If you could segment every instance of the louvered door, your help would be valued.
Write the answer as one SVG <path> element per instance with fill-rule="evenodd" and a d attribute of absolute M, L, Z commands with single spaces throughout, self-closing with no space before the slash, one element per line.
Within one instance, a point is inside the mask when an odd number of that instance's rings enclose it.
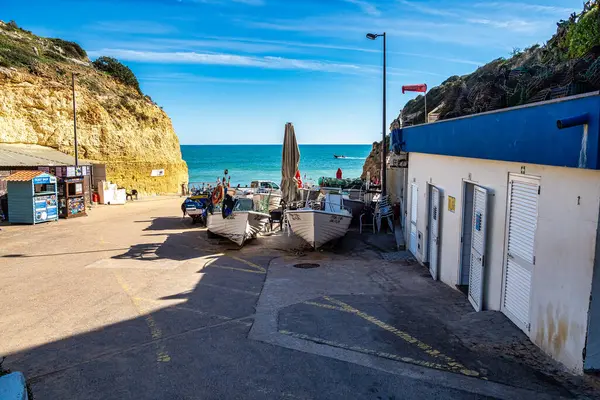
<path fill-rule="evenodd" d="M 530 325 L 530 299 L 532 278 L 535 261 L 535 236 L 537 227 L 539 191 L 539 179 L 530 177 L 511 174 L 509 180 L 509 197 L 507 207 L 507 230 L 505 250 L 504 292 L 503 299 L 503 312 L 518 326 L 527 333 Z"/>

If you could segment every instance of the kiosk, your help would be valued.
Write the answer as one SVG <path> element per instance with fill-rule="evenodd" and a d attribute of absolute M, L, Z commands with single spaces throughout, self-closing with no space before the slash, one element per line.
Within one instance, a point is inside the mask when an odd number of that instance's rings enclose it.
<path fill-rule="evenodd" d="M 7 182 L 8 204 L 8 215 L 10 223 L 35 224 L 45 222 L 58 220 L 57 195 L 57 180 L 55 176 L 39 171 L 22 170 L 14 173 L 3 179 Z"/>

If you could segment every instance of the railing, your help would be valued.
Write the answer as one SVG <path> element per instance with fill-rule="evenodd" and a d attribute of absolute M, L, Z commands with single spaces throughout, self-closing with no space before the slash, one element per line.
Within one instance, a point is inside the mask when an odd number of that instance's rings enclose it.
<path fill-rule="evenodd" d="M 338 203 L 330 202 L 325 201 L 327 200 L 314 200 L 307 203 L 308 208 L 318 211 L 334 212 L 338 209 L 347 211 L 351 216 L 352 212 L 351 209 Z"/>

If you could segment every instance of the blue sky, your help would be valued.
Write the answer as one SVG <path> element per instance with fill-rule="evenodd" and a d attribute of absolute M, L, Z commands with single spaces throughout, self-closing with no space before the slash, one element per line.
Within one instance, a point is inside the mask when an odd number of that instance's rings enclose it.
<path fill-rule="evenodd" d="M 402 84 L 426 83 L 433 87 L 452 75 L 466 74 L 496 57 L 508 56 L 513 47 L 523 48 L 549 39 L 556 27 L 556 22 L 581 8 L 581 0 L 518 2 L 497 1 L 353 0 L 196 0 L 30 1 L 2 0 L 0 20 L 12 20 L 37 34 L 77 41 L 86 49 L 92 59 L 102 55 L 114 56 L 129 66 L 137 75 L 143 90 L 167 111 L 183 144 L 242 143 L 281 143 L 285 122 L 294 122 L 299 143 L 371 143 L 381 136 L 381 41 L 369 41 L 364 37 L 367 32 L 388 32 L 388 123 L 394 119 L 404 104 L 415 95 L 401 93 Z"/>

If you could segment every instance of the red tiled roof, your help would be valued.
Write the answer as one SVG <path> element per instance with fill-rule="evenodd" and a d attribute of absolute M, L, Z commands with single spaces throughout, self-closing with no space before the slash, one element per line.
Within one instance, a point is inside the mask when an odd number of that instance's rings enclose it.
<path fill-rule="evenodd" d="M 14 173 L 3 179 L 5 181 L 11 181 L 15 182 L 19 181 L 24 182 L 29 181 L 38 176 L 45 173 L 43 171 L 35 170 L 22 170 Z"/>

